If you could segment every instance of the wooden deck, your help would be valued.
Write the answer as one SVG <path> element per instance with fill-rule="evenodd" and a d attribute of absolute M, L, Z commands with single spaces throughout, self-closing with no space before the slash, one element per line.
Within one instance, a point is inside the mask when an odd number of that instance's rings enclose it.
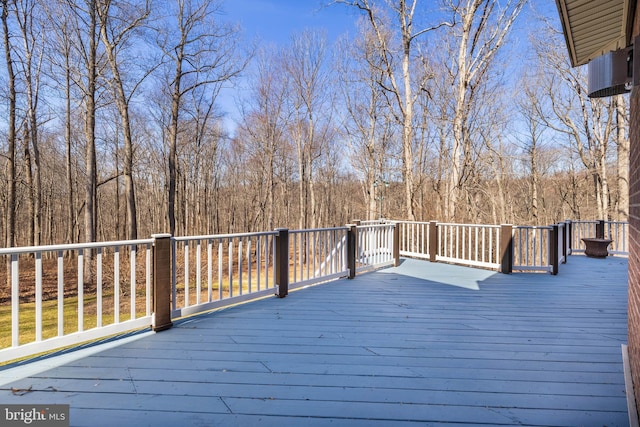
<path fill-rule="evenodd" d="M 401 266 L 292 292 L 286 299 L 269 298 L 199 316 L 177 323 L 173 329 L 159 333 L 147 333 L 114 343 L 63 356 L 0 371 L 0 404 L 68 403 L 71 407 L 71 426 L 387 426 L 446 425 L 611 426 L 628 425 L 621 347 L 627 340 L 627 260 L 622 258 L 594 259 L 573 255 L 557 276 L 545 274 L 505 274 L 405 259 Z M 32 390 L 19 396 L 11 388 Z"/>

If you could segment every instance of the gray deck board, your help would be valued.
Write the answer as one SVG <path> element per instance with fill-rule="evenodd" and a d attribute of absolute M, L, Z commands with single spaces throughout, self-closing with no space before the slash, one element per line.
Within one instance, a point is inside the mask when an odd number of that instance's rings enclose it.
<path fill-rule="evenodd" d="M 122 425 L 289 426 L 376 426 L 443 425 L 608 426 L 628 425 L 621 347 L 627 341 L 627 260 L 613 257 L 601 261 L 573 255 L 557 277 L 544 274 L 499 275 L 488 271 L 405 259 L 401 266 L 292 292 L 286 299 L 268 298 L 190 318 L 159 334 L 146 334 L 79 359 L 48 360 L 47 369 L 20 375 L 29 365 L 0 370 L 0 403 L 69 403 L 72 426 Z M 12 394 L 11 389 L 32 389 L 24 395 Z"/>

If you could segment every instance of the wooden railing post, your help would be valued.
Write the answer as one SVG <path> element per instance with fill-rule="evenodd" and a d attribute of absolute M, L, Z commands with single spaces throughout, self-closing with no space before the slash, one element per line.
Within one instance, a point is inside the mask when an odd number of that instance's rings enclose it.
<path fill-rule="evenodd" d="M 357 226 L 354 224 L 348 224 L 349 229 L 347 233 L 347 261 L 349 272 L 348 278 L 351 279 L 355 278 L 357 265 L 356 264 L 357 238 Z"/>
<path fill-rule="evenodd" d="M 400 264 L 400 228 L 401 228 L 400 224 L 396 222 L 393 229 L 393 247 L 394 267 L 398 267 Z"/>
<path fill-rule="evenodd" d="M 559 260 L 558 247 L 558 238 L 559 228 L 557 224 L 553 224 L 550 232 L 549 245 L 549 254 L 551 266 L 551 275 L 558 275 Z"/>
<path fill-rule="evenodd" d="M 275 275 L 276 297 L 283 298 L 288 295 L 289 275 L 289 230 L 285 228 L 275 229 L 278 233 L 275 238 Z"/>
<path fill-rule="evenodd" d="M 603 239 L 604 239 L 605 231 L 605 221 L 603 220 L 598 220 L 598 222 L 596 225 L 596 238 Z"/>
<path fill-rule="evenodd" d="M 566 237 L 566 255 L 571 255 L 572 253 L 572 248 L 573 228 L 573 224 L 571 220 L 567 220 L 565 221 L 566 227 L 566 233 L 565 231 Z"/>
<path fill-rule="evenodd" d="M 439 245 L 438 238 L 438 230 L 437 221 L 430 221 L 429 226 L 429 239 L 428 243 L 429 251 L 429 258 L 430 262 L 436 262 L 437 260 L 438 249 Z"/>
<path fill-rule="evenodd" d="M 153 322 L 152 327 L 153 331 L 162 331 L 172 327 L 171 314 L 172 277 L 172 271 L 171 248 L 172 242 L 170 234 L 156 234 L 151 236 L 154 240 L 153 247 L 153 313 Z"/>
<path fill-rule="evenodd" d="M 568 247 L 567 236 L 569 224 L 565 221 L 563 224 L 563 231 L 560 237 L 562 242 L 562 254 L 563 264 L 567 262 L 568 251 L 567 249 Z"/>
<path fill-rule="evenodd" d="M 507 274 L 512 273 L 513 263 L 513 247 L 512 230 L 513 226 L 509 224 L 501 225 L 500 234 L 500 273 Z"/>

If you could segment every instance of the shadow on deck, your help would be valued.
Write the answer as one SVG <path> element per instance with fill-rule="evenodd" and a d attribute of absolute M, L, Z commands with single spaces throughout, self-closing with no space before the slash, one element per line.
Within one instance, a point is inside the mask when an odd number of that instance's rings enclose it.
<path fill-rule="evenodd" d="M 405 259 L 401 266 L 299 290 L 282 299 L 268 298 L 190 318 L 163 333 L 145 333 L 119 341 L 0 372 L 0 404 L 71 404 L 71 426 L 181 425 L 234 426 L 357 426 L 446 425 L 612 426 L 628 424 L 621 347 L 627 340 L 627 260 L 622 258 L 592 259 L 574 255 L 555 277 L 547 274 L 502 274 L 463 267 Z M 32 390 L 20 396 L 12 392 L 11 388 Z"/>

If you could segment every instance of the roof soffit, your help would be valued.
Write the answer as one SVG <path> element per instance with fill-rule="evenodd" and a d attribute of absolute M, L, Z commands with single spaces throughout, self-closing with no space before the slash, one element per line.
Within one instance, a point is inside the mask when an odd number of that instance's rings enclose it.
<path fill-rule="evenodd" d="M 633 11 L 635 7 L 636 0 L 556 0 L 557 5 L 572 66 L 579 66 L 587 63 L 591 60 L 608 52 L 626 47 L 630 41 Z"/>

